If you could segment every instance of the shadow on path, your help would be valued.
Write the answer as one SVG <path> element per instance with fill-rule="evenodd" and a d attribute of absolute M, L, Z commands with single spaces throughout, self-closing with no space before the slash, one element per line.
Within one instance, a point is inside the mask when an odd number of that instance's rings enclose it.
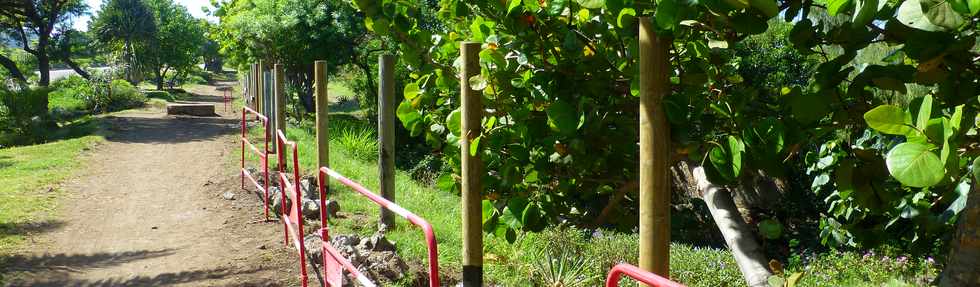
<path fill-rule="evenodd" d="M 237 133 L 240 122 L 236 119 L 216 118 L 182 117 L 146 118 L 136 117 L 115 117 L 110 119 L 111 126 L 109 129 L 114 132 L 111 136 L 107 137 L 108 141 L 130 143 L 158 143 L 162 144 L 173 143 L 181 143 L 199 141 L 207 141 L 222 136 Z"/>
<path fill-rule="evenodd" d="M 0 274 L 9 274 L 13 273 L 28 274 L 50 271 L 67 272 L 77 272 L 83 269 L 102 268 L 120 265 L 141 260 L 167 256 L 174 254 L 174 250 L 170 249 L 151 251 L 146 250 L 108 253 L 76 254 L 46 254 L 38 256 L 32 255 L 17 255 L 0 257 Z"/>
<path fill-rule="evenodd" d="M 66 222 L 60 221 L 50 221 L 38 221 L 22 222 L 8 223 L 10 222 L 0 223 L 0 238 L 13 235 L 30 235 L 49 232 L 60 228 L 64 226 Z M 0 269 L 1 271 L 4 265 L 0 265 Z M 2 257 L 0 257 L 0 262 L 2 262 Z"/>
<path fill-rule="evenodd" d="M 125 286 L 165 286 L 203 281 L 223 279 L 241 274 L 250 274 L 261 270 L 255 269 L 238 271 L 234 271 L 224 268 L 215 268 L 213 269 L 187 271 L 183 271 L 175 273 L 164 273 L 153 276 L 142 276 L 118 277 L 93 281 L 64 278 L 54 279 L 50 278 L 39 281 L 29 282 L 24 281 L 20 282 L 13 282 L 7 286 L 61 286 L 80 287 Z M 271 281 L 263 280 L 255 280 L 250 282 L 238 282 L 226 285 L 224 286 L 278 286 Z"/>

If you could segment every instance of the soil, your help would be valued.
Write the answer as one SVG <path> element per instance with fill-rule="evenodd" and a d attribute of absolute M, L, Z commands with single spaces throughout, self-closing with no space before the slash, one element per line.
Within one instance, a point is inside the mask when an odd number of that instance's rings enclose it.
<path fill-rule="evenodd" d="M 165 115 L 163 109 L 151 108 L 116 114 L 105 119 L 109 134 L 107 142 L 96 147 L 86 156 L 87 168 L 77 172 L 75 178 L 63 183 L 64 196 L 58 212 L 59 226 L 46 233 L 34 235 L 22 253 L 5 259 L 0 274 L 14 274 L 9 286 L 275 286 L 297 285 L 298 270 L 296 252 L 284 246 L 280 222 L 265 222 L 261 207 L 261 199 L 252 192 L 242 190 L 237 172 L 239 118 L 233 107 L 225 110 L 220 91 L 215 86 L 233 86 L 236 82 L 221 82 L 189 91 L 196 95 L 187 102 L 214 103 L 219 117 L 175 117 Z M 233 201 L 222 197 L 227 192 L 236 193 Z"/>

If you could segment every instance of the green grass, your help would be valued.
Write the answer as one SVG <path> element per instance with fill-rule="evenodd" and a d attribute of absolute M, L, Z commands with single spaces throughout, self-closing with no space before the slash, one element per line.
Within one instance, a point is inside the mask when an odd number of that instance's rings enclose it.
<path fill-rule="evenodd" d="M 84 100 L 80 99 L 74 94 L 72 90 L 68 89 L 58 89 L 52 91 L 49 95 L 49 110 L 61 109 L 64 110 L 82 110 L 86 109 Z"/>
<path fill-rule="evenodd" d="M 356 97 L 354 93 L 348 86 L 343 83 L 336 81 L 329 81 L 327 89 L 328 89 L 328 94 L 334 101 L 351 100 L 356 100 Z"/>
<path fill-rule="evenodd" d="M 585 258 L 581 263 L 583 272 L 575 275 L 591 280 L 582 286 L 599 286 L 610 267 L 620 262 L 636 263 L 638 238 L 636 234 L 605 231 L 597 236 L 590 231 L 561 227 L 551 227 L 543 232 L 520 234 L 513 245 L 491 235 L 484 235 L 486 281 L 504 286 L 544 285 L 547 272 L 543 270 L 545 260 L 556 259 L 550 250 L 567 250 L 577 258 Z M 920 284 L 929 282 L 938 272 L 934 265 L 922 258 L 908 259 L 905 263 L 893 256 L 888 259 L 879 257 L 867 258 L 856 252 L 829 251 L 822 253 L 806 253 L 788 266 L 786 272 L 806 272 L 799 286 L 878 286 L 893 279 Z M 461 236 L 459 196 L 413 181 L 405 171 L 396 171 L 396 200 L 400 205 L 426 219 L 434 226 L 438 241 L 441 276 L 444 280 L 458 280 L 461 269 Z M 732 255 L 725 249 L 695 246 L 674 242 L 671 247 L 671 278 L 689 286 L 745 286 L 744 282 Z M 331 115 L 330 132 L 335 135 L 330 144 L 330 163 L 332 168 L 372 190 L 377 190 L 377 161 L 341 143 L 339 131 L 357 131 L 374 136 L 374 130 L 367 122 L 348 115 Z M 347 234 L 370 235 L 376 231 L 378 210 L 375 204 L 334 181 L 332 198 L 340 201 L 343 218 L 334 219 L 330 226 L 332 234 Z M 398 245 L 400 255 L 417 266 L 425 266 L 426 247 L 420 230 L 412 227 L 406 220 L 398 220 L 396 228 L 388 233 L 388 237 Z M 299 143 L 301 174 L 312 175 L 315 170 L 315 136 L 312 127 L 307 125 L 287 129 L 287 137 Z M 252 136 L 258 140 L 258 129 L 252 129 Z M 248 161 L 254 166 L 257 161 L 254 157 Z M 630 283 L 624 283 L 620 286 L 635 286 Z"/>
<path fill-rule="evenodd" d="M 83 151 L 104 140 L 100 135 L 88 135 L 36 145 L 0 149 L 0 254 L 11 252 L 23 243 L 27 232 L 40 226 L 50 226 L 53 222 L 53 213 L 60 193 L 53 185 L 67 178 L 83 164 L 77 158 Z M 81 123 L 76 127 L 69 127 L 63 133 L 68 136 L 77 133 L 87 133 L 86 129 L 90 129 L 92 124 L 90 119 L 88 123 Z"/>

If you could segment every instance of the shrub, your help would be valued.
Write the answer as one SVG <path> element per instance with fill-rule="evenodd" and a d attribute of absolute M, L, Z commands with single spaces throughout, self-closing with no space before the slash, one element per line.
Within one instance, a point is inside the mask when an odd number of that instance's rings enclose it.
<path fill-rule="evenodd" d="M 109 96 L 109 110 L 114 111 L 138 107 L 141 107 L 147 100 L 146 96 L 137 88 L 125 80 L 118 79 L 111 82 L 111 93 Z"/>
<path fill-rule="evenodd" d="M 147 91 L 143 94 L 147 97 L 145 98 L 159 99 L 164 100 L 169 102 L 173 102 L 177 99 L 167 91 Z"/>
<path fill-rule="evenodd" d="M 48 128 L 50 122 L 47 113 L 47 106 L 43 105 L 43 100 L 51 90 L 48 88 L 42 88 L 14 90 L 9 90 L 4 87 L 0 86 L 0 131 L 3 135 L 0 139 L 0 145 L 5 145 L 27 143 L 32 139 L 44 134 Z"/>
<path fill-rule="evenodd" d="M 372 132 L 366 129 L 346 128 L 341 130 L 340 135 L 336 140 L 339 145 L 353 157 L 365 161 L 369 161 L 376 157 L 378 149 L 377 142 Z"/>

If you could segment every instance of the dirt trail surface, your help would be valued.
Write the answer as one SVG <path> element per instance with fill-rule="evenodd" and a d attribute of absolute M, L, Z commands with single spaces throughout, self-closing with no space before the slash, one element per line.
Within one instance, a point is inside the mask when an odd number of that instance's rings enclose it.
<path fill-rule="evenodd" d="M 292 265 L 293 255 L 282 245 L 281 224 L 262 221 L 261 202 L 254 193 L 241 191 L 232 154 L 239 153 L 238 140 L 239 122 L 233 110 L 224 111 L 220 92 L 212 85 L 189 91 L 196 94 L 189 102 L 215 103 L 220 117 L 172 117 L 157 108 L 132 111 L 108 117 L 106 121 L 110 132 L 106 143 L 98 146 L 88 156 L 87 168 L 62 186 L 66 194 L 58 214 L 62 221 L 58 228 L 36 236 L 22 254 L 9 260 L 9 271 L 17 274 L 9 286 L 283 286 L 291 282 L 298 267 Z M 226 192 L 236 193 L 233 201 L 223 197 Z M 233 81 L 218 85 L 235 85 Z"/>

